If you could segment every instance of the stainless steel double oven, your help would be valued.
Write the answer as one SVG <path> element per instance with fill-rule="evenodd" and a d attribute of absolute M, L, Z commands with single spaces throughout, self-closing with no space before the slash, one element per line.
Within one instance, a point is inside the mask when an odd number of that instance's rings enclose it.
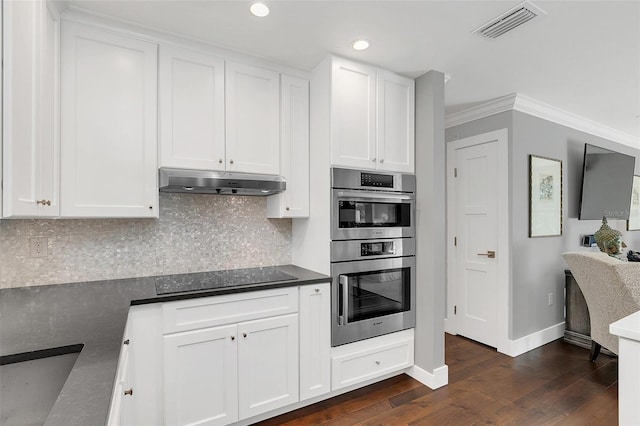
<path fill-rule="evenodd" d="M 331 218 L 331 272 L 333 280 L 332 295 L 332 345 L 336 346 L 413 327 L 415 326 L 415 176 L 397 173 L 373 172 L 334 168 L 331 172 L 332 183 Z"/>

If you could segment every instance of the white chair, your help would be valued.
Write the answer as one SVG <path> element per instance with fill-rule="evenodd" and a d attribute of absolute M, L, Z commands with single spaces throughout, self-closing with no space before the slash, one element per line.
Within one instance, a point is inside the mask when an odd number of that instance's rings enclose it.
<path fill-rule="evenodd" d="M 562 254 L 573 275 L 585 298 L 590 316 L 592 345 L 591 352 L 591 361 L 595 361 L 602 346 L 614 353 L 618 355 L 618 337 L 609 333 L 609 324 L 640 310 L 640 262 L 622 262 L 603 253 L 591 252 L 570 252 Z"/>

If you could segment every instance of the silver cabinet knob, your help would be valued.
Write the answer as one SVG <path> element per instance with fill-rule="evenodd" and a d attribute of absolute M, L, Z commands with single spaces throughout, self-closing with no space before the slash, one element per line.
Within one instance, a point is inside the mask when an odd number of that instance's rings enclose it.
<path fill-rule="evenodd" d="M 219 159 L 219 164 L 222 164 L 223 162 L 222 158 Z"/>
<path fill-rule="evenodd" d="M 229 164 L 234 164 L 234 160 L 232 159 L 231 158 L 229 162 L 231 163 Z"/>
<path fill-rule="evenodd" d="M 230 336 L 231 341 L 235 341 L 235 338 L 237 337 L 233 336 Z"/>
<path fill-rule="evenodd" d="M 49 206 L 51 205 L 51 201 L 50 200 L 46 200 L 42 199 L 44 200 L 37 200 L 36 203 L 38 205 Z"/>
<path fill-rule="evenodd" d="M 124 391 L 124 395 L 127 396 L 125 395 L 132 396 L 133 394 L 133 390 L 134 389 L 130 388 Z"/>
<path fill-rule="evenodd" d="M 285 207 L 286 212 L 287 211 L 290 211 L 290 207 Z"/>
<path fill-rule="evenodd" d="M 129 339 L 125 339 L 127 340 L 124 340 L 123 344 L 125 345 L 129 345 L 130 344 L 130 340 Z"/>
<path fill-rule="evenodd" d="M 317 288 L 315 289 L 314 289 L 316 293 L 319 293 L 320 290 Z"/>
<path fill-rule="evenodd" d="M 377 158 L 373 157 L 375 158 L 371 158 L 373 159 L 370 161 L 375 162 L 377 161 Z"/>
<path fill-rule="evenodd" d="M 384 159 L 380 159 L 379 163 L 380 161 L 380 163 L 384 163 Z"/>
<path fill-rule="evenodd" d="M 379 361 L 375 361 L 376 365 L 380 365 L 381 362 Z"/>
<path fill-rule="evenodd" d="M 242 333 L 244 338 L 248 337 L 247 336 L 247 333 L 245 332 Z"/>

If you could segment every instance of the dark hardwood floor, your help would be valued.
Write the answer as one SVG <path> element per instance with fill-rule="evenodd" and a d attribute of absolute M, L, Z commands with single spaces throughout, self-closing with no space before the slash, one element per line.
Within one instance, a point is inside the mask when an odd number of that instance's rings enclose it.
<path fill-rule="evenodd" d="M 469 425 L 505 424 L 514 425 L 616 425 L 618 420 L 617 405 L 617 359 L 601 354 L 595 363 L 589 362 L 589 351 L 558 340 L 515 358 L 498 353 L 494 349 L 458 336 L 446 335 L 446 363 L 449 368 L 449 385 L 434 391 L 404 374 L 265 421 L 261 425 Z"/>

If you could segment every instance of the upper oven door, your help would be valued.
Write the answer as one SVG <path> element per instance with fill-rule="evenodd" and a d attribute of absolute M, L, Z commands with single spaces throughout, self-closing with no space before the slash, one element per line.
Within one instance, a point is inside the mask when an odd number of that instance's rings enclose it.
<path fill-rule="evenodd" d="M 415 237 L 415 198 L 414 194 L 355 190 L 332 189 L 332 204 L 331 209 L 332 213 L 331 240 Z"/>

